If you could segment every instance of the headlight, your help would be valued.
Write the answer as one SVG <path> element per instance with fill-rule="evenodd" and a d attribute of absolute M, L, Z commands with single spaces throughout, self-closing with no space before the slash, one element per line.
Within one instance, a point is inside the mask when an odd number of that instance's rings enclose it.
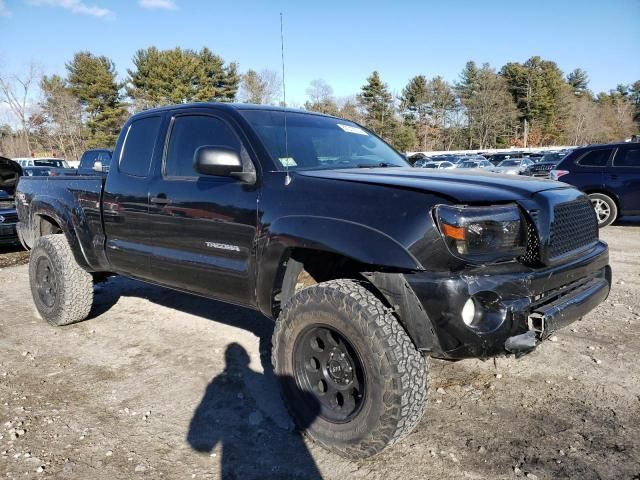
<path fill-rule="evenodd" d="M 484 207 L 474 207 L 441 205 L 436 207 L 435 214 L 441 233 L 450 251 L 457 256 L 475 262 L 501 261 L 514 259 L 525 254 L 526 250 L 526 225 L 522 218 L 519 208 L 515 205 Z"/>

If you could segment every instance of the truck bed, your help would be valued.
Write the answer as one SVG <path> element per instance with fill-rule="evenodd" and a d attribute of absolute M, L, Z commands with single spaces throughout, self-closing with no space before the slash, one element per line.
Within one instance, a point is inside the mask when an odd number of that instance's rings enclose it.
<path fill-rule="evenodd" d="M 101 199 L 103 187 L 103 179 L 98 176 L 61 176 L 59 177 L 21 177 L 16 190 L 16 203 L 19 217 L 18 234 L 23 244 L 31 249 L 38 235 L 45 234 L 48 222 L 68 226 L 70 231 L 75 232 L 74 238 L 69 238 L 69 242 L 76 243 L 79 248 L 73 250 L 84 256 L 84 263 L 90 268 L 100 265 L 102 249 L 98 248 L 102 243 L 104 238 L 101 213 Z"/>

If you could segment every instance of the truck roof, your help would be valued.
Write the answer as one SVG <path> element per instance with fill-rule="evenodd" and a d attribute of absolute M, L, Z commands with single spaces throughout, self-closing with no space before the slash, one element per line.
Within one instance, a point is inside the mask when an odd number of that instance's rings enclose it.
<path fill-rule="evenodd" d="M 236 111 L 241 110 L 254 110 L 277 111 L 292 113 L 301 113 L 329 117 L 333 116 L 317 112 L 301 109 L 277 106 L 245 103 L 202 102 L 198 102 L 196 103 L 192 103 L 169 105 L 151 109 L 140 112 L 135 115 L 146 114 L 156 112 L 163 112 L 168 110 L 183 109 L 196 107 L 207 108 L 214 108 L 228 111 L 232 110 Z"/>

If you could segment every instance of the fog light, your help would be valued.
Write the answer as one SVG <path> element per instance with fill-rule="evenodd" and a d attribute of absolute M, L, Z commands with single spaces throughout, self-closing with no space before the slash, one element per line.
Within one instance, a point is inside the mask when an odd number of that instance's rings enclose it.
<path fill-rule="evenodd" d="M 473 299 L 469 298 L 465 304 L 462 310 L 462 318 L 465 324 L 469 326 L 473 323 L 475 316 L 475 303 Z"/>

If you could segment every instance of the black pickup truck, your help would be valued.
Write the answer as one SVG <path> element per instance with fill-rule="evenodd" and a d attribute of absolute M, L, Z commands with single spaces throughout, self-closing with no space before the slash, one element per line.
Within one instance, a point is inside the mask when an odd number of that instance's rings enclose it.
<path fill-rule="evenodd" d="M 32 251 L 29 271 L 34 302 L 40 314 L 54 326 L 85 320 L 92 307 L 94 280 L 110 272 L 255 309 L 275 320 L 272 360 L 292 416 L 317 442 L 345 456 L 371 456 L 409 433 L 418 424 L 426 404 L 429 357 L 456 359 L 526 353 L 556 330 L 580 318 L 608 297 L 611 281 L 607 245 L 599 240 L 595 213 L 586 195 L 568 185 L 548 180 L 455 171 L 430 171 L 411 168 L 401 155 L 365 128 L 344 119 L 282 108 L 223 104 L 190 104 L 151 110 L 133 116 L 125 125 L 115 147 L 111 167 L 107 177 L 23 178 L 17 190 L 20 239 Z"/>

